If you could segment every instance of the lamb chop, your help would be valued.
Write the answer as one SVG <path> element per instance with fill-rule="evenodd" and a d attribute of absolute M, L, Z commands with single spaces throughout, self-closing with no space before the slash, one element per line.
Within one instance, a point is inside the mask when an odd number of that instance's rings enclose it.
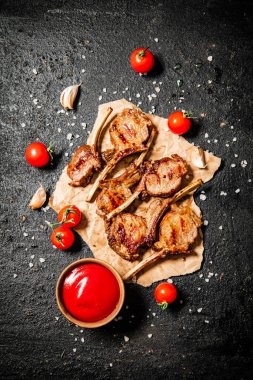
<path fill-rule="evenodd" d="M 161 218 L 171 205 L 194 190 L 202 184 L 201 179 L 184 188 L 177 193 L 171 198 L 163 199 L 165 198 L 157 198 L 153 200 L 149 206 L 146 218 L 130 213 L 122 213 L 118 215 L 111 220 L 105 222 L 105 228 L 108 238 L 108 242 L 112 249 L 116 252 L 123 258 L 130 261 L 134 261 L 140 257 L 143 247 L 152 246 L 156 239 L 156 228 Z"/>
<path fill-rule="evenodd" d="M 125 281 L 130 279 L 139 272 L 159 259 L 164 257 L 168 254 L 186 254 L 191 252 L 190 247 L 194 242 L 198 234 L 198 229 L 202 224 L 201 218 L 197 216 L 193 210 L 186 206 L 186 207 L 179 208 L 177 205 L 173 205 L 170 211 L 166 213 L 161 222 L 159 228 L 159 241 L 154 244 L 152 248 L 155 252 L 142 261 L 124 275 L 123 278 Z"/>
<path fill-rule="evenodd" d="M 118 162 L 125 157 L 135 153 L 147 150 L 147 145 L 151 130 L 153 127 L 151 120 L 142 112 L 138 109 L 129 109 L 127 108 L 117 115 L 115 119 L 111 123 L 109 128 L 110 138 L 114 148 L 113 155 L 110 149 L 110 155 L 112 158 L 107 164 L 97 178 L 92 187 L 88 195 L 86 200 L 90 202 L 98 187 L 100 182 L 106 177 L 108 173 L 112 171 Z"/>
<path fill-rule="evenodd" d="M 90 182 L 93 175 L 94 171 L 99 171 L 101 168 L 101 162 L 99 153 L 97 151 L 97 144 L 100 133 L 107 119 L 112 111 L 112 107 L 109 107 L 103 119 L 96 130 L 94 135 L 92 145 L 84 145 L 79 147 L 74 154 L 69 164 L 67 169 L 67 173 L 72 181 L 68 184 L 74 187 L 83 186 L 83 187 L 87 186 Z"/>
<path fill-rule="evenodd" d="M 187 164 L 181 157 L 174 153 L 171 157 L 166 157 L 156 161 L 152 162 L 146 162 L 143 167 L 143 176 L 141 181 L 136 189 L 132 195 L 123 203 L 117 208 L 112 211 L 107 215 L 107 219 L 109 220 L 121 212 L 129 206 L 140 194 L 154 196 L 167 197 L 172 195 L 180 188 L 183 176 L 187 173 Z"/>
<path fill-rule="evenodd" d="M 153 127 L 147 146 L 147 150 L 141 153 L 141 155 L 119 176 L 115 178 L 111 178 L 106 180 L 100 181 L 99 186 L 102 190 L 99 194 L 96 200 L 97 206 L 97 214 L 104 217 L 127 200 L 132 194 L 131 187 L 140 181 L 141 177 L 141 170 L 137 170 L 143 161 L 152 143 L 152 141 L 156 133 L 156 129 Z"/>

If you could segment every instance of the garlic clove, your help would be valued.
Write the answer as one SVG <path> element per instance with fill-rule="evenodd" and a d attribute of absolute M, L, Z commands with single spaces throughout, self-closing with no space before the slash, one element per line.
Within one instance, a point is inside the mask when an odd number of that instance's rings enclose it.
<path fill-rule="evenodd" d="M 37 209 L 42 207 L 46 200 L 46 192 L 43 186 L 40 186 L 35 193 L 32 198 L 29 204 L 29 207 L 32 209 Z"/>
<path fill-rule="evenodd" d="M 65 110 L 72 109 L 70 110 L 74 109 L 74 103 L 79 90 L 80 84 L 77 85 L 73 85 L 68 87 L 63 90 L 60 96 L 60 101 L 62 105 Z"/>
<path fill-rule="evenodd" d="M 206 163 L 205 157 L 205 153 L 202 148 L 198 147 L 192 147 L 190 151 L 190 159 L 193 164 L 197 167 L 202 169 L 206 168 L 207 164 Z"/>

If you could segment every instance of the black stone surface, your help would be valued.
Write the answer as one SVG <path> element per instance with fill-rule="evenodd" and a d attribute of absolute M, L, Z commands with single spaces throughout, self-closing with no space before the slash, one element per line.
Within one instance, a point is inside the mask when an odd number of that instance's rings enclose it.
<path fill-rule="evenodd" d="M 1 24 L 1 176 L 2 180 L 1 201 L 1 345 L 0 372 L 3 379 L 46 379 L 50 378 L 73 379 L 249 379 L 252 366 L 252 77 L 252 19 L 250 15 L 250 1 L 135 1 L 9 1 L 2 1 L 0 20 Z M 195 115 L 205 114 L 201 124 L 189 134 L 188 139 L 222 157 L 222 166 L 213 180 L 204 186 L 207 199 L 201 202 L 198 191 L 196 199 L 209 223 L 204 229 L 205 257 L 201 270 L 193 274 L 173 279 L 180 292 L 179 300 L 163 313 L 153 299 L 154 285 L 147 289 L 133 284 L 126 287 L 127 296 L 121 320 L 100 329 L 82 331 L 64 319 L 57 308 L 54 294 L 56 281 L 63 268 L 79 258 L 91 256 L 91 252 L 82 241 L 76 251 L 63 253 L 52 249 L 45 220 L 56 218 L 52 210 L 35 212 L 28 209 L 27 203 L 41 182 L 51 194 L 58 177 L 69 158 L 81 141 L 85 141 L 95 119 L 99 103 L 123 97 L 142 102 L 141 106 L 144 111 L 150 111 L 153 104 L 156 108 L 156 114 L 166 117 L 176 108 L 191 109 Z M 55 146 L 56 157 L 54 166 L 41 170 L 29 167 L 24 160 L 24 152 L 27 145 L 37 139 Z M 148 46 L 158 56 L 159 64 L 155 72 L 145 78 L 132 72 L 128 62 L 130 51 L 140 46 Z M 64 87 L 80 81 L 82 85 L 78 109 L 67 114 L 56 113 L 62 109 L 58 98 Z M 157 85 L 161 90 L 150 103 L 147 95 L 154 93 Z M 66 138 L 69 132 L 74 135 L 72 148 Z M 179 71 L 172 70 L 176 63 L 183 65 Z M 179 89 L 176 82 L 181 78 L 183 84 Z M 83 122 L 87 123 L 87 130 L 82 129 Z M 240 166 L 243 160 L 247 161 L 246 167 Z M 180 93 L 184 98 L 180 103 Z"/>

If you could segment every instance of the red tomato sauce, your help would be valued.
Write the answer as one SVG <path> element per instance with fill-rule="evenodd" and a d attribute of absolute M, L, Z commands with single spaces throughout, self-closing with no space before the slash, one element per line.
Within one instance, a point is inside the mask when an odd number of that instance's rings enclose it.
<path fill-rule="evenodd" d="M 120 297 L 120 289 L 117 280 L 110 270 L 99 264 L 93 263 L 88 263 L 79 266 L 68 273 L 63 283 L 62 292 L 62 299 L 65 306 L 69 313 L 74 317 L 84 322 L 95 322 L 101 320 L 111 314 L 117 305 Z"/>

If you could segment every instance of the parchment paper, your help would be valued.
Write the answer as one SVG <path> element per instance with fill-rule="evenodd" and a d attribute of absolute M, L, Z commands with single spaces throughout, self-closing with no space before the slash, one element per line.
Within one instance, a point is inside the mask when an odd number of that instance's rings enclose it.
<path fill-rule="evenodd" d="M 50 200 L 50 205 L 57 213 L 63 207 L 68 204 L 75 204 L 83 212 L 83 220 L 76 230 L 91 249 L 95 257 L 107 261 L 122 275 L 138 263 L 137 261 L 131 263 L 123 259 L 109 247 L 104 229 L 104 222 L 96 213 L 96 202 L 89 203 L 85 201 L 87 193 L 90 191 L 91 184 L 84 188 L 79 187 L 75 188 L 68 185 L 69 181 L 65 168 L 56 185 L 55 190 Z M 167 124 L 167 120 L 158 116 L 146 114 L 157 128 L 158 132 L 157 137 L 147 157 L 153 159 L 158 159 L 176 153 L 186 160 L 190 168 L 190 173 L 187 179 L 187 183 L 200 178 L 205 182 L 210 180 L 220 165 L 221 159 L 205 151 L 205 155 L 207 166 L 205 169 L 200 169 L 194 166 L 191 162 L 191 152 L 194 146 L 188 142 L 182 137 L 171 133 L 168 129 Z M 137 283 L 144 286 L 148 286 L 157 281 L 174 276 L 189 274 L 199 269 L 203 258 L 203 242 L 201 230 L 193 248 L 195 253 L 184 258 L 180 256 L 169 256 L 168 258 L 160 260 L 140 274 L 137 278 Z M 98 115 L 92 132 L 87 141 L 89 145 L 92 141 L 92 136 L 99 123 L 109 106 L 113 107 L 113 111 L 108 121 L 108 124 L 116 114 L 127 107 L 136 107 L 124 99 L 105 104 L 99 105 Z M 110 141 L 108 129 L 106 125 L 99 139 L 102 141 L 100 148 L 102 151 L 112 147 Z M 180 203 L 189 205 L 195 211 L 197 215 L 201 215 L 201 211 L 194 201 L 193 197 L 191 195 Z M 149 202 L 142 202 L 136 201 L 137 208 L 136 214 L 145 216 Z M 130 158 L 126 162 L 120 163 L 117 167 L 117 175 L 124 169 L 129 162 Z M 149 255 L 152 251 L 148 249 L 144 256 Z M 94 175 L 93 182 L 97 176 Z"/>

